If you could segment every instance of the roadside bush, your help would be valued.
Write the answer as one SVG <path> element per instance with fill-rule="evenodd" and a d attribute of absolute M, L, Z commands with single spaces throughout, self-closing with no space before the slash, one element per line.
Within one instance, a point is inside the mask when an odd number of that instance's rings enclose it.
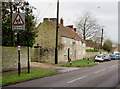
<path fill-rule="evenodd" d="M 99 52 L 99 50 L 93 49 L 87 49 L 86 52 Z"/>

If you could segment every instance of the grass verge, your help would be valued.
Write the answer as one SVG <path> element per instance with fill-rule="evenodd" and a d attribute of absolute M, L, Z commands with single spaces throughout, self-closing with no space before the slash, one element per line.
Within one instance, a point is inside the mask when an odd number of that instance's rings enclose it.
<path fill-rule="evenodd" d="M 72 62 L 70 66 L 70 63 L 60 65 L 66 67 L 85 67 L 89 66 L 87 67 L 97 65 L 97 63 L 94 63 L 94 59 L 93 58 L 89 59 L 89 61 L 88 63 L 88 59 L 84 59 L 79 61 Z"/>
<path fill-rule="evenodd" d="M 87 49 L 86 52 L 99 52 L 99 50 L 91 49 Z"/>
<path fill-rule="evenodd" d="M 44 77 L 50 75 L 57 74 L 58 72 L 54 70 L 33 70 L 33 72 L 32 70 L 30 74 L 26 73 L 21 73 L 21 74 L 19 77 L 17 74 L 15 75 L 3 76 L 2 79 L 2 86 L 7 85 L 14 84 L 15 83 L 24 81 L 36 78 Z"/>

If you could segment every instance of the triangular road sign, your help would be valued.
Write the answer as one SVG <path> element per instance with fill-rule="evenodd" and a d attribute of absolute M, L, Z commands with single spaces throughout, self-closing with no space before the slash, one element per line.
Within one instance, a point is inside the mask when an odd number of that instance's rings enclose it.
<path fill-rule="evenodd" d="M 21 14 L 17 14 L 13 22 L 13 25 L 24 25 L 25 24 L 21 16 L 19 15 Z"/>

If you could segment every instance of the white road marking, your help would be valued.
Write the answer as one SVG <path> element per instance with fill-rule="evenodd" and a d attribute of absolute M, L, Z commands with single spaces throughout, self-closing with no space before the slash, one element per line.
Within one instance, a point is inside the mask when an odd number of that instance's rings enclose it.
<path fill-rule="evenodd" d="M 88 76 L 88 75 L 81 77 L 68 82 L 66 83 L 71 83 L 84 78 Z"/>
<path fill-rule="evenodd" d="M 108 68 L 111 68 L 118 67 L 115 65 L 110 67 Z"/>
<path fill-rule="evenodd" d="M 114 70 L 116 70 L 116 68 L 112 68 L 111 71 Z"/>
<path fill-rule="evenodd" d="M 107 69 L 104 69 L 94 72 L 95 74 L 106 70 Z"/>

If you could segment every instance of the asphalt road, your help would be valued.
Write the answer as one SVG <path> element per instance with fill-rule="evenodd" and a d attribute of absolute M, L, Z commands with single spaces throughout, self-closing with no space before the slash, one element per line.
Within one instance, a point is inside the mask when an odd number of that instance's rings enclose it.
<path fill-rule="evenodd" d="M 6 87 L 95 87 L 93 88 L 98 87 L 116 87 L 118 83 L 118 61 L 116 60 L 114 61 L 112 61 L 101 63 L 98 65 L 91 67 L 87 67 L 81 68 L 77 70 L 69 72 L 64 73 L 51 76 L 42 78 L 29 81 L 16 84 L 8 86 Z"/>

